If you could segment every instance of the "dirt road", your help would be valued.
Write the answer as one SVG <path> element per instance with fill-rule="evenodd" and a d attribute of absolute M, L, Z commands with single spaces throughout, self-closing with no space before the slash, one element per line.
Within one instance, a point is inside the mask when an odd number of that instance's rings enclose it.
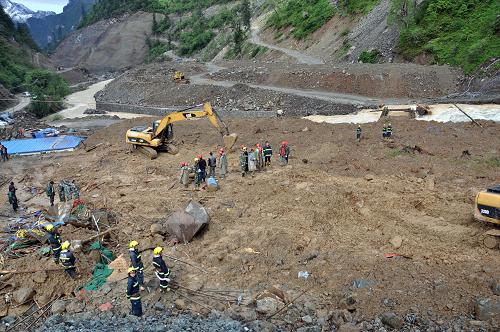
<path fill-rule="evenodd" d="M 20 102 L 16 105 L 3 111 L 4 112 L 10 113 L 14 113 L 23 109 L 27 106 L 28 106 L 31 101 L 31 99 L 32 98 L 21 95 L 16 95 L 16 97 L 19 101 Z"/>
<path fill-rule="evenodd" d="M 312 65 L 320 64 L 324 64 L 324 61 L 322 59 L 309 55 L 303 53 L 298 51 L 285 48 L 281 47 L 271 44 L 262 41 L 259 35 L 264 18 L 262 17 L 252 23 L 251 32 L 251 36 L 250 41 L 255 44 L 274 50 L 281 52 L 287 55 L 292 58 L 296 59 L 298 63 Z"/>

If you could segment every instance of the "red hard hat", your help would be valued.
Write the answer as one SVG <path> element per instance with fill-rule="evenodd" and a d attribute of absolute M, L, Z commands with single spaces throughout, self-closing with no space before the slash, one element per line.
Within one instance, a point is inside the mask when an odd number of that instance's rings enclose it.
<path fill-rule="evenodd" d="M 224 148 L 221 148 L 219 151 L 219 153 L 224 153 L 225 152 Z"/>
<path fill-rule="evenodd" d="M 258 143 L 256 143 L 256 147 L 260 147 L 260 144 Z"/>
<path fill-rule="evenodd" d="M 197 157 L 198 159 L 202 159 L 204 157 L 202 155 L 198 155 Z"/>

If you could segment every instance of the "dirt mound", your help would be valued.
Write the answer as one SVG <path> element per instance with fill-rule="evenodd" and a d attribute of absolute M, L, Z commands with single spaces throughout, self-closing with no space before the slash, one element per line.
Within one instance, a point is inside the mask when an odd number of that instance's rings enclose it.
<path fill-rule="evenodd" d="M 147 36 L 151 34 L 151 30 L 153 19 L 153 15 L 149 13 L 139 12 L 133 14 L 102 21 L 74 32 L 67 37 L 58 47 L 55 54 L 52 57 L 53 62 L 58 66 L 69 68 L 74 67 L 82 67 L 93 73 L 100 72 L 121 70 L 125 68 L 143 63 L 148 51 L 146 43 Z"/>
<path fill-rule="evenodd" d="M 99 106 L 106 111 L 120 111 L 120 107 L 116 105 L 110 105 L 111 108 L 106 108 L 106 103 L 140 106 L 136 108 L 125 108 L 121 111 L 161 115 L 165 113 L 164 109 L 145 111 L 140 108 L 146 106 L 169 108 L 183 107 L 209 101 L 217 108 L 231 112 L 247 111 L 252 112 L 270 112 L 274 115 L 277 110 L 283 110 L 286 114 L 291 116 L 315 114 L 347 114 L 356 110 L 355 105 L 345 105 L 334 100 L 333 101 L 294 95 L 287 93 L 255 88 L 242 84 L 230 84 L 226 86 L 216 86 L 201 84 L 196 84 L 193 77 L 207 70 L 204 66 L 196 63 L 178 63 L 163 62 L 139 67 L 114 80 L 95 96 Z M 182 70 L 191 80 L 191 84 L 177 84 L 172 81 L 171 77 L 174 70 Z"/>
<path fill-rule="evenodd" d="M 262 63 L 258 65 L 251 63 L 232 62 L 227 65 L 229 69 L 220 71 L 210 76 L 214 79 L 270 85 L 274 85 L 291 88 L 308 89 L 381 98 L 407 98 L 428 99 L 450 94 L 458 91 L 462 76 L 460 71 L 446 66 L 425 66 L 405 64 L 352 64 L 340 66 L 321 65 L 311 66 L 288 64 L 270 64 Z"/>

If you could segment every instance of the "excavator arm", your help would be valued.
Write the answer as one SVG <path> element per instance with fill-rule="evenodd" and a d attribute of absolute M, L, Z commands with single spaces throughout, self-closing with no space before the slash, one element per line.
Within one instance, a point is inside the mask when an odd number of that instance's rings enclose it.
<path fill-rule="evenodd" d="M 216 112 L 212 109 L 211 105 L 208 101 L 207 103 L 196 105 L 180 111 L 170 113 L 161 120 L 159 125 L 155 128 L 152 139 L 156 138 L 163 137 L 168 125 L 177 122 L 195 118 L 207 117 L 213 126 L 217 128 L 223 137 L 226 147 L 231 148 L 237 140 L 237 135 L 233 134 L 229 135 L 229 130 L 227 126 Z M 203 106 L 203 110 L 193 110 L 196 108 Z"/>

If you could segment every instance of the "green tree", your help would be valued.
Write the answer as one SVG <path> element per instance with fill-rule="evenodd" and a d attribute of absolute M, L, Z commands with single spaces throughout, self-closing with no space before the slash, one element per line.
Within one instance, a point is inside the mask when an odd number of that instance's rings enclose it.
<path fill-rule="evenodd" d="M 241 11 L 242 23 L 244 27 L 245 27 L 247 31 L 250 29 L 251 25 L 251 11 L 250 4 L 249 0 L 243 0 L 243 1 L 241 5 Z"/>
<path fill-rule="evenodd" d="M 241 54 L 242 50 L 242 46 L 245 39 L 245 34 L 241 27 L 242 26 L 238 23 L 237 23 L 234 29 L 233 36 L 233 41 L 234 45 L 233 49 L 235 54 L 237 55 Z"/>
<path fill-rule="evenodd" d="M 60 75 L 43 69 L 36 69 L 28 72 L 25 77 L 25 85 L 30 92 L 34 99 L 30 107 L 30 111 L 38 117 L 43 117 L 58 111 L 62 108 L 62 100 L 70 91 L 68 84 Z"/>

